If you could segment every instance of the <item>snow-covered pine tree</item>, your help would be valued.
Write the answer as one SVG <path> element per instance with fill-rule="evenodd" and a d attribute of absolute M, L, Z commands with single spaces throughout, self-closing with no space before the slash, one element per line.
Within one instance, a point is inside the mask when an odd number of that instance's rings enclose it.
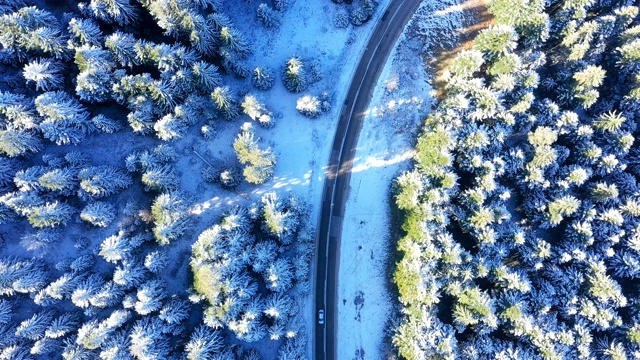
<path fill-rule="evenodd" d="M 116 216 L 116 208 L 112 204 L 100 201 L 96 201 L 89 204 L 81 211 L 80 216 L 81 219 L 95 226 L 102 227 L 107 227 L 112 223 Z"/>
<path fill-rule="evenodd" d="M 279 15 L 276 10 L 275 10 L 265 3 L 261 3 L 258 7 L 256 11 L 256 17 L 265 28 L 270 28 L 278 26 L 280 22 Z"/>
<path fill-rule="evenodd" d="M 79 325 L 79 317 L 78 313 L 72 312 L 66 312 L 54 319 L 53 319 L 48 327 L 45 331 L 45 335 L 47 338 L 58 339 L 66 335 L 76 331 Z"/>
<path fill-rule="evenodd" d="M 253 247 L 251 251 L 251 256 L 252 260 L 251 265 L 254 271 L 259 273 L 264 272 L 272 261 L 277 257 L 278 251 L 278 245 L 274 241 L 270 240 L 263 240 L 256 243 Z"/>
<path fill-rule="evenodd" d="M 62 85 L 64 80 L 62 72 L 63 68 L 62 64 L 52 59 L 37 59 L 30 62 L 24 66 L 22 73 L 28 84 L 32 82 L 35 83 L 36 91 L 50 91 L 59 89 Z"/>
<path fill-rule="evenodd" d="M 157 191 L 161 192 L 174 191 L 179 187 L 179 180 L 174 171 L 174 167 L 168 164 L 161 166 L 153 166 L 144 171 L 142 175 L 142 182 L 145 186 L 145 191 Z"/>
<path fill-rule="evenodd" d="M 225 86 L 223 87 L 216 87 L 211 94 L 211 98 L 212 98 L 217 108 L 225 119 L 230 120 L 235 119 L 239 115 L 239 111 L 238 107 L 237 102 L 231 95 L 229 87 Z"/>
<path fill-rule="evenodd" d="M 313 118 L 317 117 L 321 115 L 323 111 L 322 109 L 320 100 L 315 96 L 309 95 L 305 95 L 297 100 L 296 109 L 302 114 L 308 117 Z"/>
<path fill-rule="evenodd" d="M 133 260 L 125 260 L 115 268 L 113 276 L 113 282 L 121 286 L 126 290 L 128 290 L 138 286 L 146 280 L 148 275 L 147 270 L 142 264 L 137 261 Z"/>
<path fill-rule="evenodd" d="M 289 296 L 284 294 L 280 292 L 271 294 L 265 299 L 265 303 L 264 314 L 270 318 L 282 320 L 283 319 L 287 319 L 292 308 L 293 304 L 293 300 Z"/>
<path fill-rule="evenodd" d="M 30 132 L 25 130 L 20 130 L 8 129 L 6 130 L 0 130 L 0 153 L 4 154 L 9 157 L 14 157 L 23 155 L 29 152 L 34 153 L 38 152 L 42 146 L 39 138 Z"/>
<path fill-rule="evenodd" d="M 267 268 L 263 274 L 263 275 L 267 288 L 275 292 L 280 292 L 282 293 L 287 291 L 293 286 L 293 270 L 289 260 L 281 257 L 272 262 Z"/>
<path fill-rule="evenodd" d="M 29 222 L 33 227 L 38 228 L 48 227 L 65 226 L 75 212 L 75 209 L 71 206 L 65 203 L 56 201 L 56 202 L 46 204 L 33 207 L 30 211 L 28 217 Z"/>
<path fill-rule="evenodd" d="M 215 88 L 219 87 L 222 83 L 222 79 L 216 66 L 204 61 L 199 61 L 194 63 L 192 67 L 192 72 L 194 79 L 196 85 L 201 92 L 205 93 L 209 93 L 213 92 Z"/>
<path fill-rule="evenodd" d="M 120 170 L 111 166 L 92 166 L 83 169 L 78 173 L 78 177 L 80 180 L 80 188 L 78 192 L 78 196 L 84 199 L 94 199 L 108 196 L 128 187 L 132 184 L 130 177 Z"/>
<path fill-rule="evenodd" d="M 95 292 L 89 299 L 91 305 L 97 308 L 103 309 L 112 307 L 116 305 L 121 302 L 124 295 L 124 292 L 121 287 L 113 282 L 106 282 L 99 291 Z"/>
<path fill-rule="evenodd" d="M 254 68 L 253 73 L 251 80 L 254 87 L 260 90 L 268 90 L 272 88 L 274 83 L 274 72 L 271 68 L 261 66 Z"/>
<path fill-rule="evenodd" d="M 35 105 L 38 112 L 45 120 L 40 124 L 40 129 L 43 133 L 44 137 L 54 142 L 59 145 L 76 144 L 81 141 L 89 130 L 88 119 L 89 121 L 89 115 L 85 108 L 79 102 L 63 91 L 58 91 L 54 92 L 47 92 L 40 95 L 35 99 Z"/>
<path fill-rule="evenodd" d="M 169 258 L 166 252 L 159 250 L 155 250 L 145 256 L 144 263 L 145 267 L 151 272 L 157 274 L 162 271 L 165 270 L 167 265 L 169 265 Z"/>
<path fill-rule="evenodd" d="M 165 193 L 158 196 L 154 201 L 151 208 L 151 213 L 154 220 L 154 225 L 153 232 L 159 244 L 163 245 L 167 245 L 172 241 L 181 236 L 189 226 L 188 205 L 182 194 L 178 193 Z"/>
<path fill-rule="evenodd" d="M 133 24 L 136 20 L 138 16 L 137 11 L 131 0 L 91 0 L 88 4 L 84 3 L 80 3 L 78 7 L 83 14 L 103 21 L 110 24 L 114 22 L 124 26 L 125 25 Z"/>
<path fill-rule="evenodd" d="M 54 313 L 50 310 L 46 310 L 39 312 L 35 313 L 32 317 L 21 322 L 17 328 L 16 327 L 15 335 L 21 337 L 32 340 L 37 340 L 43 338 L 45 334 L 46 329 L 51 323 L 54 317 Z"/>
<path fill-rule="evenodd" d="M 166 303 L 160 311 L 158 317 L 170 325 L 176 325 L 181 323 L 186 320 L 189 316 L 190 304 L 185 300 L 176 297 L 172 297 L 170 301 Z"/>
<path fill-rule="evenodd" d="M 70 18 L 67 28 L 69 33 L 73 35 L 72 39 L 69 40 L 69 47 L 76 48 L 85 45 L 98 47 L 102 45 L 103 39 L 103 34 L 99 26 L 92 19 L 86 19 Z"/>
<path fill-rule="evenodd" d="M 50 244 L 60 241 L 62 237 L 62 232 L 57 229 L 46 228 L 37 231 L 37 232 L 25 235 L 21 239 L 20 244 L 28 251 L 40 252 L 45 251 Z"/>
<path fill-rule="evenodd" d="M 308 85 L 308 81 L 305 66 L 301 59 L 297 57 L 291 57 L 286 63 L 283 70 L 283 83 L 286 89 L 291 92 L 298 93 L 306 90 Z"/>
<path fill-rule="evenodd" d="M 151 317 L 147 316 L 137 321 L 136 321 L 129 335 L 130 344 L 129 349 L 130 353 L 135 359 L 139 360 L 163 358 L 168 358 L 170 350 L 168 341 L 163 334 L 165 326 L 158 317 Z"/>
<path fill-rule="evenodd" d="M 56 280 L 48 284 L 44 289 L 46 295 L 54 299 L 59 300 L 70 297 L 72 293 L 82 280 L 80 276 L 75 276 L 70 273 L 65 273 Z"/>
<path fill-rule="evenodd" d="M 39 184 L 44 188 L 50 191 L 56 192 L 64 196 L 68 196 L 74 193 L 78 184 L 75 169 L 67 167 L 49 170 L 38 178 Z"/>
<path fill-rule="evenodd" d="M 209 327 L 202 325 L 200 325 L 192 332 L 189 341 L 185 347 L 186 356 L 187 360 L 198 360 L 211 358 L 223 348 L 224 342 L 222 337 L 219 332 L 214 330 Z"/>
<path fill-rule="evenodd" d="M 128 331 L 117 331 L 105 340 L 101 347 L 102 350 L 99 355 L 101 360 L 130 360 L 131 358 L 129 351 L 130 341 L 129 343 Z"/>
<path fill-rule="evenodd" d="M 116 262 L 130 259 L 136 248 L 141 245 L 142 242 L 139 237 L 130 237 L 121 231 L 118 234 L 110 236 L 101 243 L 99 255 L 103 257 L 107 261 L 115 264 Z"/>
<path fill-rule="evenodd" d="M 100 291 L 103 285 L 104 285 L 104 281 L 101 276 L 96 274 L 92 274 L 78 285 L 71 295 L 71 299 L 74 305 L 83 309 L 89 308 L 90 304 L 90 298 Z"/>
<path fill-rule="evenodd" d="M 289 7 L 290 3 L 291 0 L 273 0 L 274 6 L 277 11 L 282 12 L 286 10 Z"/>
<path fill-rule="evenodd" d="M 90 269 L 95 265 L 96 259 L 92 252 L 87 254 L 81 255 L 79 256 L 69 264 L 69 269 L 75 273 L 82 273 Z"/>
<path fill-rule="evenodd" d="M 51 354 L 60 349 L 60 345 L 63 343 L 59 340 L 45 337 L 34 342 L 30 350 L 30 354 L 37 355 L 46 356 Z"/>
<path fill-rule="evenodd" d="M 162 305 L 162 301 L 166 296 L 165 285 L 159 280 L 150 280 L 140 286 L 137 292 L 137 301 L 135 304 L 135 309 L 138 314 L 143 315 L 147 315 L 160 309 Z"/>
<path fill-rule="evenodd" d="M 136 57 L 136 53 L 135 48 L 137 40 L 129 33 L 124 33 L 120 31 L 115 31 L 105 39 L 104 45 L 107 50 L 109 50 L 112 56 L 121 66 L 132 67 L 139 64 L 139 61 Z"/>

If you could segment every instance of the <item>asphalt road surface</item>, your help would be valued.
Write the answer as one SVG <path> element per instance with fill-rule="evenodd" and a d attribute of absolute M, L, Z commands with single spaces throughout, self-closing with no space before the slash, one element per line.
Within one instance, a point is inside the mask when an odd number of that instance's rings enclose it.
<path fill-rule="evenodd" d="M 320 218 L 316 243 L 315 310 L 314 359 L 336 360 L 337 310 L 337 282 L 340 241 L 344 209 L 347 198 L 351 171 L 356 150 L 357 142 L 364 118 L 380 74 L 398 38 L 419 4 L 421 0 L 391 0 L 387 9 L 376 25 L 356 70 L 346 97 L 339 120 L 325 177 Z M 319 309 L 325 310 L 325 324 L 319 324 L 317 317 Z"/>

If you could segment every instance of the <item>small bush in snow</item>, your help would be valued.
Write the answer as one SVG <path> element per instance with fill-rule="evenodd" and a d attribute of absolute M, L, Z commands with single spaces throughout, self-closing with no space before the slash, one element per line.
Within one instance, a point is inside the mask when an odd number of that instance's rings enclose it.
<path fill-rule="evenodd" d="M 251 95 L 246 95 L 241 105 L 244 113 L 249 116 L 252 120 L 256 121 L 262 126 L 268 128 L 272 127 L 274 124 L 273 116 L 259 100 L 255 96 Z"/>
<path fill-rule="evenodd" d="M 315 96 L 310 95 L 306 95 L 298 99 L 297 103 L 296 108 L 299 112 L 308 117 L 314 118 L 319 116 L 325 111 L 329 109 L 329 103 L 327 100 L 323 100 Z"/>
<path fill-rule="evenodd" d="M 334 24 L 336 28 L 341 29 L 347 28 L 349 26 L 350 20 L 349 22 L 349 17 L 347 12 L 343 10 L 344 11 L 338 11 L 335 16 L 334 20 Z"/>
<path fill-rule="evenodd" d="M 106 227 L 110 225 L 115 218 L 116 214 L 116 210 L 113 205 L 105 202 L 98 201 L 93 203 L 88 204 L 82 211 L 80 215 L 81 219 L 95 226 Z"/>
<path fill-rule="evenodd" d="M 281 12 L 285 10 L 290 4 L 290 0 L 274 0 L 274 6 L 276 10 Z"/>

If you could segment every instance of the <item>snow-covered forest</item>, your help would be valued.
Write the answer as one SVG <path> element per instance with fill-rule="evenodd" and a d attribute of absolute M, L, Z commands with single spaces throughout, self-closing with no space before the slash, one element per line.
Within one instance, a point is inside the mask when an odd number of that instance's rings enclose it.
<path fill-rule="evenodd" d="M 628 359 L 640 357 L 640 200 L 639 196 L 640 156 L 637 139 L 640 108 L 640 15 L 637 1 L 552 1 L 492 0 L 488 6 L 494 24 L 476 35 L 472 48 L 460 52 L 448 71 L 446 94 L 426 120 L 417 141 L 414 169 L 399 176 L 394 186 L 396 205 L 402 219 L 402 236 L 397 243 L 398 257 L 393 276 L 399 295 L 401 313 L 392 340 L 400 357 L 408 359 Z"/>
<path fill-rule="evenodd" d="M 328 25 L 348 41 L 314 54 L 305 49 L 283 48 L 272 59 L 252 57 L 258 42 L 260 54 L 268 51 L 279 27 L 298 27 L 284 22 L 293 0 L 241 1 L 205 0 L 91 0 L 84 1 L 0 0 L 0 359 L 308 359 L 310 327 L 305 313 L 311 298 L 311 270 L 315 236 L 311 214 L 312 190 L 300 197 L 278 178 L 279 157 L 290 138 L 268 135 L 278 127 L 288 134 L 302 134 L 285 130 L 304 120 L 306 132 L 324 136 L 335 122 L 322 119 L 331 110 L 332 96 L 341 84 L 322 82 L 324 74 L 344 65 L 343 46 L 357 42 L 354 33 L 372 17 L 378 2 L 367 0 L 346 3 L 325 1 L 335 18 Z M 306 149 L 301 160 L 320 168 Z M 321 64 L 314 56 L 328 52 L 332 59 Z M 251 19 L 247 24 L 236 25 L 233 19 Z"/>

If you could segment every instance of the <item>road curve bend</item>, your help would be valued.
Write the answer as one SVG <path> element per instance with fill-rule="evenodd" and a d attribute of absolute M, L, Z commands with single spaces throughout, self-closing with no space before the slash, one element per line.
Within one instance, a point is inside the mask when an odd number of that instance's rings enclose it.
<path fill-rule="evenodd" d="M 337 308 L 337 282 L 340 241 L 345 203 L 347 199 L 349 182 L 358 139 L 364 118 L 380 74 L 401 33 L 422 0 L 391 0 L 385 12 L 379 20 L 369 40 L 358 64 L 341 111 L 325 176 L 320 216 L 316 242 L 315 270 L 314 343 L 314 360 L 336 360 Z M 320 309 L 325 311 L 325 324 L 318 324 L 317 314 Z"/>

